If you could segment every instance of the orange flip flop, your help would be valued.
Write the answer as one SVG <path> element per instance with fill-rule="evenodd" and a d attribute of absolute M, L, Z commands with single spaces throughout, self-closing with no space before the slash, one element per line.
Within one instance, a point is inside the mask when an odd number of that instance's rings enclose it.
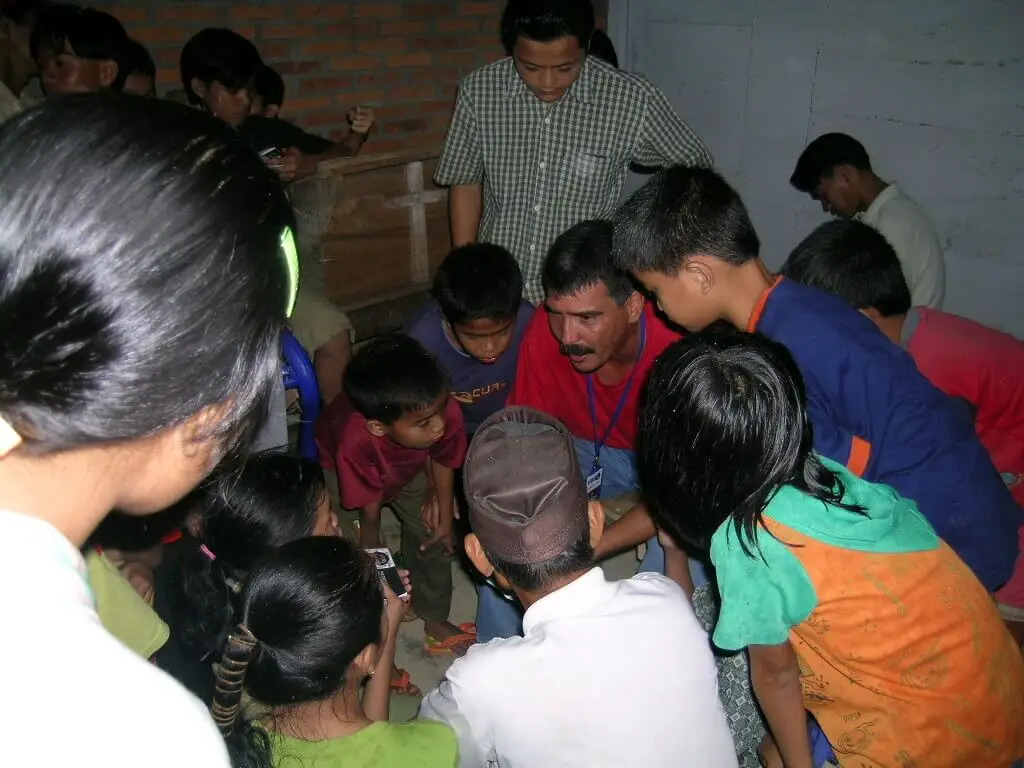
<path fill-rule="evenodd" d="M 424 651 L 429 656 L 460 655 L 455 653 L 454 648 L 467 643 L 471 644 L 475 643 L 477 638 L 476 625 L 472 621 L 457 625 L 461 632 L 442 641 L 430 636 L 425 637 L 424 644 Z"/>
<path fill-rule="evenodd" d="M 410 675 L 407 670 L 395 667 L 394 672 L 399 674 L 397 678 L 392 678 L 390 682 L 390 687 L 391 691 L 399 695 L 412 696 L 422 696 L 422 691 L 416 685 L 412 683 Z"/>

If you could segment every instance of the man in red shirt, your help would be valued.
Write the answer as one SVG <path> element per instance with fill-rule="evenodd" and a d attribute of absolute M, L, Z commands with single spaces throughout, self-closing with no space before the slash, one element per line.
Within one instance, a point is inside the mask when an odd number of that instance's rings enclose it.
<path fill-rule="evenodd" d="M 871 319 L 891 340 L 908 351 L 921 373 L 937 388 L 971 407 L 976 433 L 1018 504 L 1024 506 L 1024 343 L 1014 337 L 962 317 L 926 307 L 911 306 L 911 295 L 894 249 L 880 232 L 857 221 L 832 221 L 820 226 L 795 248 L 783 268 L 783 274 L 799 282 L 840 297 Z M 1024 640 L 1024 556 L 1019 557 L 1008 584 L 995 593 L 1000 609 L 1018 640 Z M 1024 525 L 1018 537 L 1024 550 Z"/>
<path fill-rule="evenodd" d="M 651 366 L 660 353 L 681 336 L 658 316 L 625 273 L 614 268 L 611 256 L 612 223 L 597 220 L 579 223 L 554 240 L 543 268 L 542 281 L 546 299 L 528 324 L 520 347 L 516 377 L 507 404 L 529 406 L 561 420 L 571 434 L 591 499 L 609 499 L 636 491 L 638 485 L 634 455 L 639 401 Z M 643 505 L 636 505 L 607 529 L 594 553 L 598 560 L 647 542 L 647 552 L 639 570 L 663 573 L 665 555 L 657 542 L 656 531 Z M 512 634 L 515 628 L 504 621 L 510 613 L 491 590 L 481 590 L 477 620 L 479 640 Z M 502 628 L 492 631 L 494 615 L 500 613 Z"/>

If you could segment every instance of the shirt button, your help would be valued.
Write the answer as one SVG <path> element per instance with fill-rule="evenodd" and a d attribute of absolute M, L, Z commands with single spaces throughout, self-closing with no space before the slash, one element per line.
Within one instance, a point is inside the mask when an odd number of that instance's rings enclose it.
<path fill-rule="evenodd" d="M 528 249 L 532 252 L 536 251 L 535 250 L 535 245 L 531 244 Z"/>
<path fill-rule="evenodd" d="M 544 161 L 540 162 L 539 167 L 540 169 L 544 169 L 546 166 L 546 162 L 542 162 Z"/>
<path fill-rule="evenodd" d="M 540 212 L 541 208 L 541 206 L 539 205 L 535 205 L 534 207 L 534 211 L 538 213 Z"/>
<path fill-rule="evenodd" d="M 545 118 L 544 120 L 545 124 L 549 124 L 550 122 L 550 118 Z"/>

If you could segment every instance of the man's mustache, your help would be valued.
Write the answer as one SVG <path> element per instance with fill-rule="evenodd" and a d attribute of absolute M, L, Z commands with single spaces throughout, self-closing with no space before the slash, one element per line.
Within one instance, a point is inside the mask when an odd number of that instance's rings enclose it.
<path fill-rule="evenodd" d="M 593 349 L 580 344 L 560 344 L 560 351 L 562 355 L 573 356 L 581 356 L 591 354 L 593 354 L 597 351 Z"/>

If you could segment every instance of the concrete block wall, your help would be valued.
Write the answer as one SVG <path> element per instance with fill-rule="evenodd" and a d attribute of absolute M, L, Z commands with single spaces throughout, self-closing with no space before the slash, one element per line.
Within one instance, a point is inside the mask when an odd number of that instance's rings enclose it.
<path fill-rule="evenodd" d="M 373 106 L 378 124 L 364 152 L 386 151 L 403 147 L 441 143 L 446 130 L 459 78 L 473 69 L 504 56 L 498 38 L 498 24 L 504 4 L 501 0 L 393 0 L 389 2 L 359 2 L 355 0 L 324 0 L 317 2 L 204 0 L 123 0 L 96 5 L 118 17 L 132 35 L 149 48 L 158 66 L 158 88 L 161 93 L 180 87 L 178 59 L 182 45 L 195 31 L 212 26 L 230 27 L 254 41 L 266 61 L 280 71 L 287 85 L 283 117 L 315 133 L 338 138 L 347 132 L 345 113 L 354 105 Z"/>

